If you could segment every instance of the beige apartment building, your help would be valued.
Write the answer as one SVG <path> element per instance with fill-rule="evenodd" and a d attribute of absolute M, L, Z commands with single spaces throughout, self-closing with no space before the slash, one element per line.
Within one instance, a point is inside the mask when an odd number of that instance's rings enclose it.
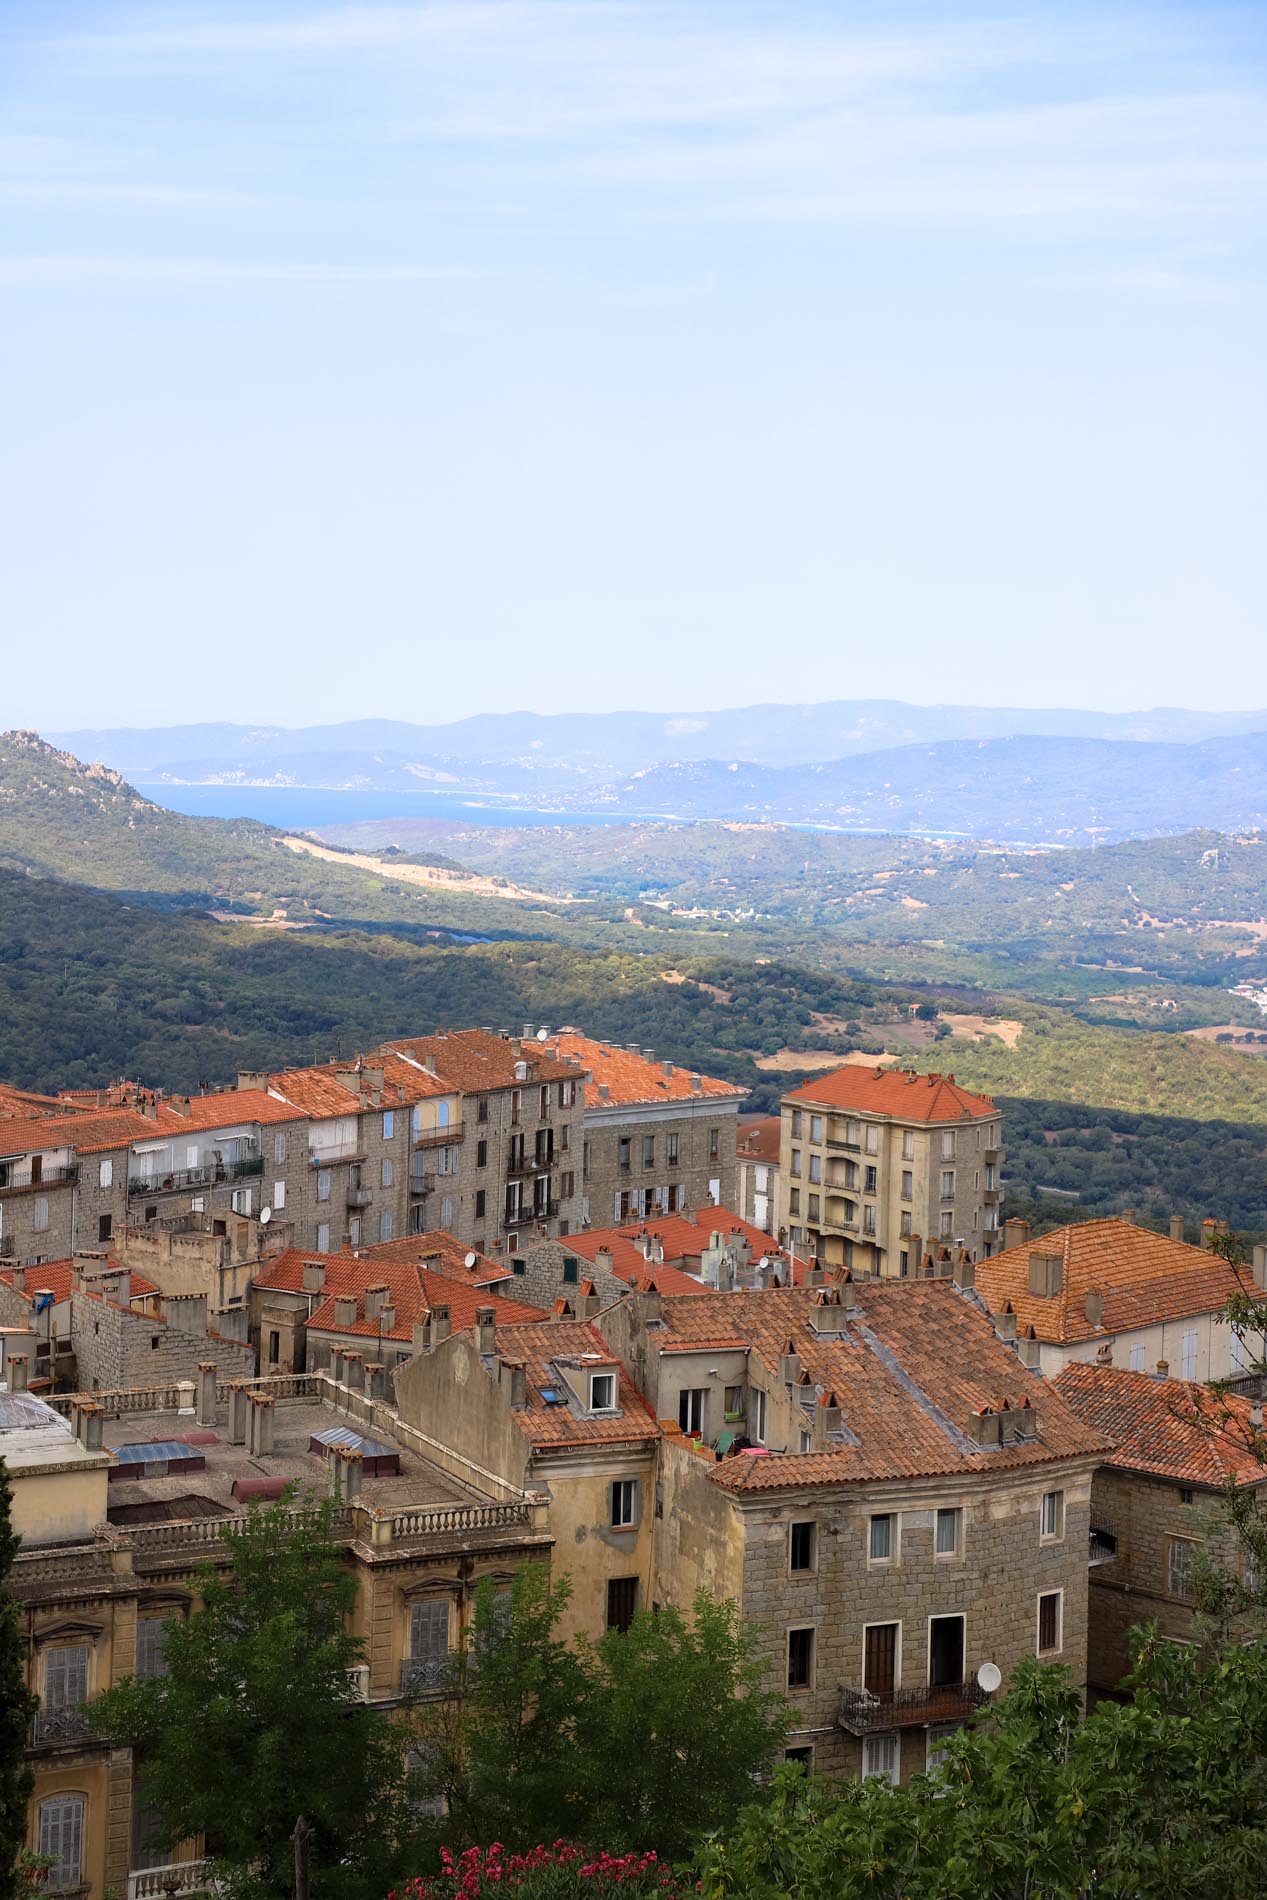
<path fill-rule="evenodd" d="M 766 1116 L 739 1123 L 736 1155 L 738 1179 L 735 1207 L 744 1219 L 771 1235 L 777 1231 L 779 1210 L 778 1187 L 781 1135 L 781 1117 Z"/>
<path fill-rule="evenodd" d="M 363 1660 L 351 1674 L 354 1693 L 389 1710 L 408 1697 L 444 1695 L 452 1652 L 471 1630 L 474 1591 L 485 1577 L 502 1591 L 524 1561 L 550 1561 L 546 1504 L 506 1482 L 492 1482 L 450 1449 L 440 1462 L 390 1403 L 322 1373 L 272 1380 L 229 1380 L 207 1363 L 193 1381 L 43 1401 L 23 1389 L 0 1392 L 0 1451 L 13 1482 L 15 1525 L 23 1541 L 10 1579 L 27 1630 L 29 1686 L 39 1699 L 28 1742 L 35 1787 L 30 1798 L 28 1846 L 52 1860 L 46 1888 L 92 1900 L 170 1900 L 206 1890 L 202 1841 L 153 1846 L 130 1749 L 108 1747 L 91 1734 L 85 1710 L 99 1692 L 128 1675 L 162 1673 L 164 1622 L 188 1617 L 197 1604 L 197 1570 L 224 1559 L 223 1526 L 243 1523 L 247 1500 L 297 1485 L 301 1500 L 339 1490 L 335 1527 L 359 1586 L 353 1629 L 363 1643 Z"/>
<path fill-rule="evenodd" d="M 734 1206 L 737 1187 L 736 1143 L 739 1105 L 747 1090 L 657 1058 L 652 1050 L 597 1041 L 572 1030 L 560 1030 L 543 1043 L 546 1052 L 584 1074 L 583 1220 L 586 1225 L 605 1226 L 712 1205 Z"/>
<path fill-rule="evenodd" d="M 826 1262 L 900 1278 L 914 1272 L 925 1248 L 942 1244 L 965 1251 L 975 1260 L 989 1257 L 998 1248 L 1003 1116 L 991 1100 L 959 1087 L 951 1076 L 848 1066 L 800 1085 L 782 1100 L 779 1172 L 780 1236 L 799 1253 L 817 1255 Z"/>
<path fill-rule="evenodd" d="M 823 1287 L 666 1298 L 645 1291 L 601 1313 L 597 1323 L 647 1399 L 663 1430 L 652 1584 L 654 1600 L 688 1605 L 697 1589 L 736 1600 L 760 1630 L 770 1685 L 786 1692 L 795 1724 L 788 1751 L 830 1774 L 875 1773 L 902 1780 L 934 1759 L 945 1735 L 989 1698 L 993 1664 L 1004 1686 L 1021 1657 L 1036 1655 L 1067 1665 L 1079 1683 L 1086 1675 L 1088 1534 L 1092 1476 L 1107 1447 L 999 1338 L 971 1297 L 952 1282 L 837 1279 Z"/>

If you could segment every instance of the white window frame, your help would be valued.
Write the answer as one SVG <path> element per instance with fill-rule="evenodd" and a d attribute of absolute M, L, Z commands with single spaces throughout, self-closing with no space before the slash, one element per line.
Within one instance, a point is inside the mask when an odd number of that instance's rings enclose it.
<path fill-rule="evenodd" d="M 818 1523 L 816 1519 L 797 1518 L 790 1521 L 788 1527 L 788 1574 L 790 1578 L 803 1578 L 815 1575 L 818 1569 Z M 808 1525 L 810 1532 L 810 1561 L 807 1566 L 797 1567 L 793 1565 L 794 1533 L 799 1527 Z"/>
<path fill-rule="evenodd" d="M 638 1480 L 634 1478 L 614 1479 L 611 1486 L 611 1499 L 610 1522 L 612 1529 L 621 1530 L 636 1529 L 639 1520 L 638 1499 Z"/>
<path fill-rule="evenodd" d="M 901 1747 L 900 1734 L 895 1731 L 868 1735 L 863 1738 L 861 1775 L 863 1779 L 871 1778 L 880 1779 L 895 1787 L 900 1784 L 901 1760 Z M 879 1765 L 875 1764 L 877 1755 L 882 1758 Z"/>
<path fill-rule="evenodd" d="M 113 1181 L 113 1159 L 107 1158 L 101 1160 L 99 1167 L 99 1186 L 103 1189 L 111 1188 Z"/>
<path fill-rule="evenodd" d="M 1199 1353 L 1199 1333 L 1195 1327 L 1183 1331 L 1181 1338 L 1181 1378 L 1191 1381 L 1197 1379 L 1197 1368 Z"/>
<path fill-rule="evenodd" d="M 934 1513 L 934 1558 L 944 1561 L 960 1557 L 963 1531 L 963 1512 L 961 1507 L 955 1506 L 937 1507 Z M 953 1526 L 953 1540 L 949 1549 L 941 1549 L 940 1544 L 940 1529 L 943 1518 L 949 1517 Z"/>
<path fill-rule="evenodd" d="M 83 1854 L 87 1797 L 82 1793 L 67 1791 L 49 1795 L 39 1803 L 39 1852 L 53 1861 L 43 1878 L 43 1886 L 54 1892 L 83 1885 Z"/>
<path fill-rule="evenodd" d="M 1063 1489 L 1044 1492 L 1040 1506 L 1040 1543 L 1053 1544 L 1063 1541 L 1065 1530 L 1065 1495 Z"/>
<path fill-rule="evenodd" d="M 1129 1371 L 1142 1374 L 1145 1370 L 1145 1348 L 1143 1344 L 1130 1345 L 1129 1352 Z"/>
<path fill-rule="evenodd" d="M 618 1392 L 617 1376 L 614 1370 L 607 1369 L 591 1373 L 589 1385 L 589 1410 L 599 1412 L 609 1412 L 617 1409 L 616 1404 Z M 600 1399 L 599 1395 L 600 1389 L 607 1397 Z"/>
<path fill-rule="evenodd" d="M 1040 1657 L 1060 1655 L 1063 1651 L 1063 1628 L 1064 1588 L 1042 1591 L 1037 1594 L 1035 1616 L 1035 1654 Z M 1043 1601 L 1051 1597 L 1057 1598 L 1056 1623 L 1056 1632 L 1057 1640 L 1054 1647 L 1044 1650 L 1041 1646 L 1041 1622 Z"/>
<path fill-rule="evenodd" d="M 383 1114 L 382 1135 L 384 1140 L 390 1140 L 394 1138 L 394 1122 L 395 1114 L 394 1110 L 385 1110 Z"/>
<path fill-rule="evenodd" d="M 962 1638 L 961 1642 L 962 1666 L 966 1674 L 968 1666 L 967 1653 L 966 1612 L 950 1610 L 932 1613 L 927 1616 L 926 1632 L 925 1682 L 932 1688 L 931 1662 L 932 1625 L 934 1621 L 959 1620 L 961 1624 Z"/>
<path fill-rule="evenodd" d="M 754 1387 L 752 1391 L 753 1405 L 753 1435 L 755 1442 L 764 1444 L 765 1440 L 767 1420 L 767 1402 L 768 1396 L 764 1388 Z"/>
<path fill-rule="evenodd" d="M 890 1568 L 897 1564 L 900 1536 L 900 1518 L 898 1512 L 873 1512 L 868 1517 L 867 1560 L 868 1568 Z M 874 1555 L 874 1525 L 881 1520 L 887 1520 L 889 1527 L 889 1548 L 886 1554 L 879 1556 Z"/>
<path fill-rule="evenodd" d="M 873 1619 L 862 1624 L 859 1675 L 859 1687 L 866 1690 L 866 1640 L 868 1630 L 872 1627 L 896 1627 L 894 1654 L 894 1694 L 902 1687 L 904 1654 L 904 1621 L 891 1615 Z"/>
<path fill-rule="evenodd" d="M 790 1695 L 812 1694 L 816 1686 L 818 1657 L 817 1642 L 817 1625 L 799 1623 L 787 1627 L 785 1646 L 785 1670 L 784 1674 L 785 1692 Z M 806 1633 L 810 1634 L 808 1678 L 806 1682 L 793 1686 L 790 1681 L 790 1665 L 792 1635 Z"/>
<path fill-rule="evenodd" d="M 272 1205 L 279 1212 L 285 1209 L 286 1184 L 284 1180 L 279 1179 L 274 1181 Z"/>
<path fill-rule="evenodd" d="M 284 1165 L 286 1158 L 286 1134 L 280 1131 L 274 1134 L 274 1162 L 276 1166 Z"/>
<path fill-rule="evenodd" d="M 330 1228 L 328 1223 L 320 1223 L 317 1227 L 317 1241 L 315 1251 L 322 1253 L 328 1253 L 330 1249 Z"/>
<path fill-rule="evenodd" d="M 685 1403 L 688 1418 L 695 1417 L 696 1422 L 682 1425 L 681 1429 L 689 1436 L 704 1433 L 707 1410 L 707 1388 L 684 1388 L 679 1391 L 679 1423 Z"/>

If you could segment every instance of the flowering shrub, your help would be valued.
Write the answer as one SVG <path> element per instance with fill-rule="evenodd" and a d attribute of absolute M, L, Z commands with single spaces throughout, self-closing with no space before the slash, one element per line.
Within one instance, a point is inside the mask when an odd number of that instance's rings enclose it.
<path fill-rule="evenodd" d="M 441 1871 L 433 1876 L 416 1877 L 387 1896 L 387 1900 L 482 1900 L 503 1889 L 515 1889 L 519 1900 L 568 1900 L 572 1896 L 583 1896 L 585 1900 L 604 1900 L 611 1894 L 618 1900 L 639 1900 L 639 1896 L 655 1896 L 657 1900 L 681 1900 L 682 1894 L 669 1868 L 653 1852 L 615 1857 L 603 1852 L 596 1855 L 561 1840 L 549 1848 L 540 1844 L 524 1854 L 508 1854 L 496 1841 L 486 1851 L 474 1846 L 455 1858 L 446 1848 L 441 1850 Z"/>

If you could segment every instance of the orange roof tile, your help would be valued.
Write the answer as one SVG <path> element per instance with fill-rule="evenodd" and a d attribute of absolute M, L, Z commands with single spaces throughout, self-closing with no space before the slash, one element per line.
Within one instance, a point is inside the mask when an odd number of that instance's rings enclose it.
<path fill-rule="evenodd" d="M 6 1124 L 0 1135 L 0 1144 L 12 1148 L 15 1139 L 25 1144 L 25 1152 L 33 1153 L 68 1147 L 78 1154 L 123 1149 L 134 1140 L 159 1133 L 156 1121 L 134 1110 L 121 1108 L 46 1117 L 39 1120 Z"/>
<path fill-rule="evenodd" d="M 166 1098 L 159 1102 L 156 1122 L 150 1124 L 151 1132 L 178 1132 L 182 1129 L 212 1129 L 246 1123 L 272 1124 L 297 1120 L 303 1117 L 294 1107 L 262 1089 L 223 1090 L 189 1098 Z"/>
<path fill-rule="evenodd" d="M 976 1263 L 976 1286 L 993 1312 L 1001 1312 L 1010 1301 L 1022 1330 L 1032 1325 L 1040 1342 L 1074 1344 L 1170 1319 L 1219 1311 L 1240 1285 L 1234 1270 L 1221 1257 L 1115 1217 L 1069 1225 Z M 1029 1292 L 1029 1261 L 1032 1254 L 1059 1255 L 1063 1266 L 1061 1291 L 1049 1299 Z M 1100 1325 L 1093 1325 L 1086 1311 L 1088 1292 L 1101 1295 Z"/>
<path fill-rule="evenodd" d="M 269 1093 L 314 1119 L 325 1119 L 356 1114 L 360 1109 L 360 1100 L 352 1091 L 336 1080 L 331 1072 L 317 1068 L 283 1070 L 268 1075 Z"/>
<path fill-rule="evenodd" d="M 447 1233 L 436 1231 L 352 1252 L 328 1254 L 291 1249 L 276 1256 L 255 1278 L 254 1286 L 263 1291 L 302 1292 L 304 1263 L 317 1263 L 326 1269 L 322 1297 L 307 1324 L 313 1329 L 380 1337 L 378 1320 L 365 1320 L 365 1289 L 386 1284 L 397 1323 L 381 1337 L 409 1343 L 414 1323 L 424 1320 L 434 1305 L 448 1304 L 455 1331 L 473 1325 L 477 1308 L 491 1305 L 499 1316 L 525 1322 L 542 1316 L 541 1309 L 498 1295 L 496 1286 L 511 1277 L 506 1268 L 479 1255 L 473 1268 L 465 1267 L 468 1250 Z M 357 1318 L 352 1325 L 334 1323 L 334 1298 L 346 1296 L 357 1299 Z"/>
<path fill-rule="evenodd" d="M 633 1050 L 592 1039 L 571 1031 L 560 1031 L 542 1046 L 561 1061 L 572 1057 L 574 1066 L 589 1072 L 584 1098 L 587 1110 L 609 1106 L 692 1101 L 703 1098 L 740 1098 L 749 1093 L 745 1088 L 665 1062 L 659 1062 Z"/>
<path fill-rule="evenodd" d="M 1111 1368 L 1077 1363 L 1066 1366 L 1051 1384 L 1080 1419 L 1116 1443 L 1107 1463 L 1110 1469 L 1137 1472 L 1182 1484 L 1221 1489 L 1230 1478 L 1240 1485 L 1267 1484 L 1267 1468 L 1251 1447 L 1264 1445 L 1262 1430 L 1251 1425 L 1249 1400 L 1234 1395 L 1218 1396 L 1205 1386 Z"/>
<path fill-rule="evenodd" d="M 517 1048 L 512 1040 L 490 1032 L 474 1029 L 392 1040 L 382 1045 L 382 1051 L 409 1055 L 419 1062 L 431 1061 L 435 1074 L 442 1082 L 470 1094 L 516 1086 L 515 1065 L 520 1061 L 528 1062 L 531 1083 L 579 1078 L 577 1069 L 543 1053 L 541 1044 L 526 1040 Z"/>
<path fill-rule="evenodd" d="M 687 1295 L 707 1290 L 700 1281 L 669 1262 L 650 1264 L 631 1240 L 616 1232 L 596 1232 L 572 1233 L 559 1243 L 592 1266 L 597 1266 L 597 1254 L 604 1249 L 611 1255 L 611 1272 L 628 1285 L 644 1289 L 653 1277 L 662 1293 Z"/>
<path fill-rule="evenodd" d="M 535 1325 L 497 1324 L 496 1349 L 499 1356 L 522 1363 L 526 1374 L 526 1407 L 511 1413 L 512 1422 L 541 1450 L 580 1448 L 602 1444 L 654 1443 L 660 1430 L 643 1397 L 597 1328 L 585 1322 L 549 1317 Z M 561 1376 L 552 1366 L 558 1359 L 583 1359 L 588 1367 L 619 1366 L 617 1415 L 582 1417 L 568 1404 L 547 1404 L 542 1389 L 558 1389 Z"/>
<path fill-rule="evenodd" d="M 492 1286 L 511 1277 L 511 1269 L 464 1245 L 446 1230 L 432 1230 L 333 1254 L 290 1249 L 274 1257 L 253 1282 L 258 1286 L 297 1291 L 302 1289 L 302 1267 L 307 1260 L 325 1265 L 332 1284 L 335 1271 L 350 1276 L 349 1284 L 375 1284 L 379 1268 L 388 1265 L 409 1266 L 418 1265 L 473 1287 Z M 469 1268 L 465 1262 L 472 1253 L 475 1261 Z"/>
<path fill-rule="evenodd" d="M 37 1294 L 48 1291 L 53 1293 L 56 1305 L 69 1300 L 75 1272 L 126 1276 L 129 1299 L 150 1297 L 159 1293 L 159 1288 L 144 1276 L 110 1256 L 104 1266 L 99 1262 L 75 1262 L 70 1257 L 25 1268 L 21 1296 L 32 1304 Z M 0 1281 L 13 1288 L 13 1269 L 0 1272 Z M 111 1291 L 121 1291 L 124 1283 L 122 1276 L 112 1287 Z M 111 1298 L 110 1304 L 122 1304 Z M 95 1290 L 101 1295 L 102 1289 L 98 1286 Z"/>
<path fill-rule="evenodd" d="M 686 1300 L 664 1299 L 662 1325 L 646 1335 L 653 1349 L 715 1351 L 742 1340 L 774 1382 L 789 1337 L 800 1357 L 807 1399 L 834 1389 L 849 1440 L 824 1451 L 730 1456 L 717 1465 L 713 1478 L 724 1489 L 749 1492 L 812 1484 L 918 1477 L 1024 1467 L 1103 1452 L 1105 1439 L 1074 1416 L 1047 1382 L 1022 1367 L 1014 1352 L 996 1338 L 992 1324 L 971 1298 L 947 1281 L 891 1283 L 870 1278 L 855 1284 L 855 1308 L 825 1308 L 830 1326 L 844 1336 L 819 1336 L 809 1322 L 820 1310 L 815 1292 L 801 1289 L 731 1292 Z M 974 1416 L 987 1409 L 1023 1408 L 1027 1398 L 1036 1415 L 1037 1436 L 989 1451 L 972 1439 Z"/>
<path fill-rule="evenodd" d="M 659 1241 L 666 1264 L 686 1261 L 698 1262 L 715 1232 L 721 1234 L 725 1243 L 740 1237 L 747 1242 L 751 1259 L 776 1258 L 782 1262 L 781 1275 L 786 1281 L 790 1258 L 771 1236 L 732 1211 L 711 1205 L 679 1214 L 657 1215 L 607 1228 L 589 1229 L 584 1234 L 568 1236 L 567 1245 L 594 1262 L 597 1247 L 606 1247 L 617 1257 L 629 1263 L 628 1246 L 641 1263 L 646 1259 L 637 1244 L 640 1240 Z"/>
<path fill-rule="evenodd" d="M 781 1119 L 777 1116 L 769 1116 L 750 1121 L 741 1120 L 738 1133 L 737 1154 L 740 1159 L 751 1160 L 768 1165 L 777 1165 L 779 1160 L 781 1131 Z"/>
<path fill-rule="evenodd" d="M 853 1109 L 906 1122 L 939 1123 L 998 1114 L 992 1098 L 970 1092 L 955 1083 L 953 1075 L 920 1074 L 913 1070 L 874 1070 L 858 1065 L 846 1065 L 835 1071 L 810 1079 L 782 1098 L 785 1102 L 833 1108 Z"/>

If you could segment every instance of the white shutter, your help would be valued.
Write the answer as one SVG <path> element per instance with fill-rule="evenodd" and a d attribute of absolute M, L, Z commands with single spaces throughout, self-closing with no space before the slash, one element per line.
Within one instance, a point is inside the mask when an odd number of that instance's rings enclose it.
<path fill-rule="evenodd" d="M 898 1737 L 893 1734 L 868 1736 L 864 1739 L 863 1752 L 863 1777 L 874 1776 L 896 1785 L 899 1777 L 899 1750 Z"/>
<path fill-rule="evenodd" d="M 44 1801 L 40 1808 L 39 1853 L 52 1862 L 45 1877 L 47 1887 L 55 1890 L 77 1886 L 81 1883 L 84 1798 L 78 1795 L 64 1795 Z"/>

